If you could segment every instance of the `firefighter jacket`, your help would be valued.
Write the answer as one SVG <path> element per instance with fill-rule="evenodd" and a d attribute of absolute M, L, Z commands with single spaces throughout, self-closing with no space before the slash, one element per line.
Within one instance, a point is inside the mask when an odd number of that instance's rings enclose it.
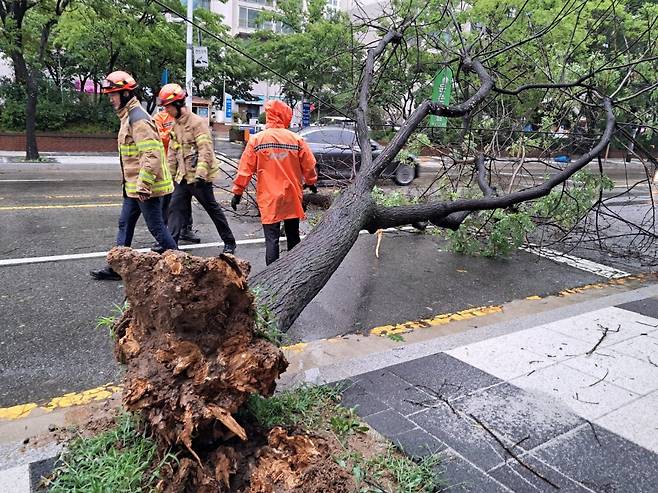
<path fill-rule="evenodd" d="M 155 125 L 152 120 L 136 98 L 132 98 L 118 113 L 121 123 L 118 136 L 118 142 L 125 194 L 132 198 L 138 198 L 140 192 L 151 197 L 157 197 L 169 194 L 173 191 L 173 182 L 165 158 L 164 149 Z"/>
<path fill-rule="evenodd" d="M 214 153 L 213 141 L 207 121 L 189 111 L 187 111 L 178 118 L 170 134 L 170 143 L 167 158 L 170 171 L 176 183 L 180 183 L 184 178 L 187 183 L 192 183 L 198 178 L 211 182 L 219 172 L 219 164 Z"/>
<path fill-rule="evenodd" d="M 302 176 L 306 184 L 311 185 L 317 183 L 316 159 L 304 139 L 288 129 L 292 116 L 292 109 L 280 100 L 270 100 L 265 105 L 267 128 L 250 138 L 240 161 L 237 175 L 234 181 L 233 191 L 234 195 L 242 195 L 253 175 L 257 174 L 256 199 L 263 224 L 272 224 L 288 219 L 305 217 L 302 205 Z"/>
<path fill-rule="evenodd" d="M 153 118 L 155 124 L 157 128 L 164 147 L 165 153 L 167 153 L 170 139 L 170 133 L 175 123 L 175 118 L 170 115 L 165 111 L 159 111 Z"/>

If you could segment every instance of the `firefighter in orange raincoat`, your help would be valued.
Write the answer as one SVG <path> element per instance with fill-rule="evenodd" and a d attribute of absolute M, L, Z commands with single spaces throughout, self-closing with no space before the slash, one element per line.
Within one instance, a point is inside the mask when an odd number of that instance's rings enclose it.
<path fill-rule="evenodd" d="M 303 191 L 302 178 L 305 184 L 313 193 L 317 193 L 317 184 L 316 160 L 307 143 L 298 135 L 288 129 L 292 118 L 292 109 L 281 100 L 270 100 L 265 104 L 266 122 L 266 129 L 250 138 L 240 161 L 237 175 L 234 181 L 231 207 L 236 210 L 241 198 L 253 175 L 257 173 L 256 199 L 260 212 L 266 243 L 266 265 L 270 264 L 279 258 L 280 223 L 283 221 L 289 250 L 300 242 L 299 231 L 299 221 L 305 217 L 302 202 Z"/>

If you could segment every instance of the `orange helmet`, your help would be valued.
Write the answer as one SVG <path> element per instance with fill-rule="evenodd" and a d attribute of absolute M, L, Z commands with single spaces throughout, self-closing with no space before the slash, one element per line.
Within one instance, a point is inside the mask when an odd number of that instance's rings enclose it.
<path fill-rule="evenodd" d="M 179 85 L 174 83 L 169 83 L 162 87 L 159 93 L 160 104 L 164 106 L 168 106 L 176 101 L 184 101 L 187 95 L 185 90 Z"/>
<path fill-rule="evenodd" d="M 123 91 L 131 91 L 137 88 L 138 85 L 133 77 L 125 71 L 114 71 L 106 76 L 106 79 L 101 83 L 102 91 L 105 94 Z"/>

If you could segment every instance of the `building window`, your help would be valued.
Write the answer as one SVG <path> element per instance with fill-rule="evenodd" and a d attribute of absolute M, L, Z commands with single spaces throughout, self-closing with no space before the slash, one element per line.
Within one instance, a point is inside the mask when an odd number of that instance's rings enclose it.
<path fill-rule="evenodd" d="M 239 27 L 242 28 L 256 29 L 260 27 L 258 22 L 258 18 L 260 14 L 260 10 L 245 8 L 247 7 L 239 7 Z"/>
<path fill-rule="evenodd" d="M 327 6 L 333 9 L 338 9 L 339 7 L 340 0 L 327 0 Z"/>
<path fill-rule="evenodd" d="M 243 2 L 248 3 L 263 5 L 269 6 L 273 6 L 273 0 L 242 0 Z"/>

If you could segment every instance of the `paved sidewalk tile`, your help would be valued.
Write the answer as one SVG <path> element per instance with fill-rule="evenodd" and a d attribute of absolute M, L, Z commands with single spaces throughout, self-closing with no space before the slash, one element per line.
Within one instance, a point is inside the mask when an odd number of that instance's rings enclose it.
<path fill-rule="evenodd" d="M 591 386 L 597 385 L 599 380 L 617 385 L 640 395 L 644 395 L 658 389 L 658 366 L 654 366 L 647 360 L 642 360 L 622 353 L 615 350 L 616 346 L 612 346 L 597 351 L 590 355 L 583 355 L 567 360 L 564 365 L 593 376 Z M 620 344 L 628 346 L 630 340 Z"/>
<path fill-rule="evenodd" d="M 390 409 L 364 417 L 364 421 L 378 432 L 386 437 L 390 439 L 392 437 L 413 429 L 416 428 L 416 425 L 394 410 Z"/>
<path fill-rule="evenodd" d="M 616 351 L 639 359 L 654 364 L 658 365 L 658 339 L 651 337 L 643 336 L 639 336 L 616 344 L 609 347 Z"/>
<path fill-rule="evenodd" d="M 657 320 L 640 314 L 614 307 L 609 307 L 576 316 L 547 324 L 544 326 L 555 331 L 587 342 L 589 346 L 583 353 L 591 349 L 600 341 L 606 327 L 609 329 L 603 341 L 599 345 L 600 349 L 640 335 L 644 333 L 649 333 L 658 329 L 651 326 L 656 324 Z"/>
<path fill-rule="evenodd" d="M 389 439 L 407 455 L 413 458 L 420 458 L 429 456 L 440 452 L 446 449 L 446 445 L 430 435 L 425 431 L 419 428 L 415 428 L 392 436 Z"/>
<path fill-rule="evenodd" d="M 428 392 L 432 395 L 436 393 L 448 399 L 453 399 L 483 388 L 498 384 L 501 380 L 466 363 L 445 353 L 439 353 L 389 367 L 388 370 L 414 385 L 432 389 Z"/>
<path fill-rule="evenodd" d="M 506 453 L 503 447 L 478 424 L 460 413 L 455 414 L 446 406 L 428 410 L 409 417 L 412 421 L 481 469 L 485 471 L 495 467 L 506 460 Z M 509 447 L 513 446 L 513 442 L 507 441 Z M 503 436 L 503 442 L 506 442 Z"/>
<path fill-rule="evenodd" d="M 440 485 L 437 491 L 448 493 L 508 493 L 512 490 L 510 490 L 490 477 L 456 454 L 451 449 L 439 454 L 440 462 L 436 469 L 436 474 Z"/>
<path fill-rule="evenodd" d="M 362 417 L 382 411 L 389 408 L 389 407 L 371 394 L 361 385 L 351 380 L 345 380 L 339 384 L 342 391 L 341 403 L 344 407 L 351 408 L 355 408 L 356 412 Z"/>
<path fill-rule="evenodd" d="M 627 303 L 621 305 L 617 305 L 617 308 L 619 308 L 634 312 L 639 313 L 646 316 L 658 319 L 658 299 L 654 298 L 648 298 L 646 299 L 640 300 Z"/>
<path fill-rule="evenodd" d="M 596 425 L 585 425 L 581 428 L 558 439 L 532 453 L 559 471 L 583 485 L 597 492 L 642 493 L 655 493 L 658 485 L 658 462 L 655 454 Z"/>
<path fill-rule="evenodd" d="M 586 342 L 552 331 L 543 326 L 533 328 L 482 341 L 474 344 L 464 346 L 448 351 L 451 355 L 484 371 L 506 380 L 525 375 L 535 370 L 549 366 L 575 355 L 584 353 L 591 347 Z"/>
<path fill-rule="evenodd" d="M 597 420 L 597 424 L 654 452 L 658 453 L 658 392 L 641 398 Z M 658 484 L 656 488 L 658 492 Z"/>
<path fill-rule="evenodd" d="M 538 370 L 529 376 L 520 377 L 512 381 L 513 384 L 531 392 L 542 392 L 554 398 L 559 399 L 577 414 L 589 420 L 593 420 L 628 403 L 639 396 L 629 391 L 605 382 L 601 382 L 596 385 L 590 386 L 596 379 L 589 375 L 573 369 L 563 364 Z"/>
<path fill-rule="evenodd" d="M 544 394 L 532 394 L 512 385 L 506 383 L 484 390 L 455 402 L 454 406 L 466 414 L 475 416 L 489 427 L 495 429 L 513 443 L 518 443 L 521 448 L 529 450 L 583 424 L 584 420 L 572 412 L 558 400 L 550 398 Z"/>
<path fill-rule="evenodd" d="M 29 465 L 25 464 L 0 471 L 0 490 L 4 493 L 31 493 L 30 471 Z"/>
<path fill-rule="evenodd" d="M 350 379 L 356 382 L 363 388 L 367 390 L 385 404 L 405 415 L 413 413 L 424 408 L 418 404 L 430 398 L 428 395 L 400 377 L 386 369 L 381 369 L 357 376 Z"/>
<path fill-rule="evenodd" d="M 515 492 L 531 492 L 554 493 L 558 491 L 561 493 L 591 493 L 593 490 L 587 488 L 564 475 L 550 466 L 527 454 L 521 457 L 520 460 L 534 471 L 544 478 L 543 479 L 526 468 L 513 459 L 491 471 L 489 471 L 489 475 Z"/>

